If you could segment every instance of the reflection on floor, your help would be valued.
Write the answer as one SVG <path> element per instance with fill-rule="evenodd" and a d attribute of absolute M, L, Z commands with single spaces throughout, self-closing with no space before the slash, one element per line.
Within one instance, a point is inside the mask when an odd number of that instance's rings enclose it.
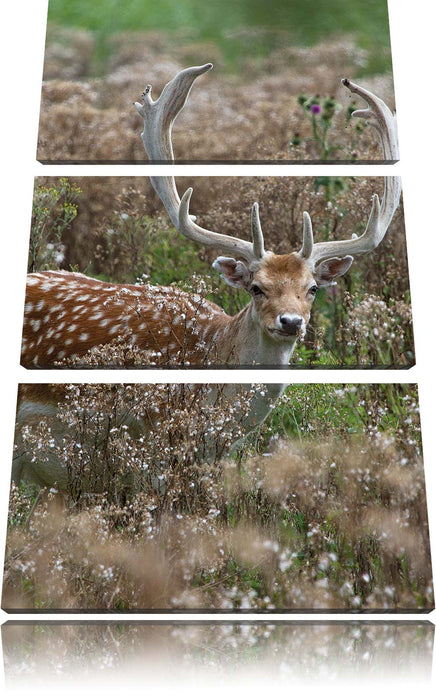
<path fill-rule="evenodd" d="M 327 682 L 359 683 L 412 681 L 430 682 L 435 626 L 424 620 L 407 622 L 282 622 L 230 623 L 186 622 L 178 623 L 156 622 L 58 622 L 50 623 L 8 622 L 2 626 L 2 635 L 6 682 L 9 687 L 62 684 L 74 681 L 87 684 L 162 685 L 196 682 L 226 684 L 243 682 L 272 684 Z"/>

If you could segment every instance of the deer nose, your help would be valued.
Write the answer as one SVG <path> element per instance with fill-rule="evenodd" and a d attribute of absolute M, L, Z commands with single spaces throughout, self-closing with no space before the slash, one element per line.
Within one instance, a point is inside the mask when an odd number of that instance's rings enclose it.
<path fill-rule="evenodd" d="M 303 326 L 304 322 L 303 318 L 301 316 L 286 314 L 279 315 L 280 330 L 285 333 L 291 335 L 297 335 L 300 330 Z"/>

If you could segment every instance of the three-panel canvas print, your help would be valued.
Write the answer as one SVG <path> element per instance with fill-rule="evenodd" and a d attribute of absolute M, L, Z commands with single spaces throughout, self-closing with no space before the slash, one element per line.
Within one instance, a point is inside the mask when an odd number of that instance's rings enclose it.
<path fill-rule="evenodd" d="M 421 617 L 409 626 L 320 626 L 310 621 L 310 613 L 430 613 L 434 604 L 418 384 L 407 376 L 416 363 L 413 321 L 387 6 L 387 2 L 287 0 L 200 3 L 196 0 L 114 3 L 49 0 L 36 158 L 44 169 L 35 174 L 29 229 L 19 234 L 28 241 L 21 346 L 17 366 L 27 379 L 17 382 L 16 419 L 1 607 L 6 613 L 29 616 L 25 624 L 3 626 L 6 676 L 17 684 L 20 661 L 51 678 L 43 658 L 61 651 L 72 659 L 62 669 L 66 679 L 89 652 L 102 664 L 99 649 L 109 638 L 119 650 L 132 645 L 159 665 L 172 645 L 185 675 L 195 664 L 223 666 L 198 652 L 212 642 L 262 659 L 261 667 L 287 669 L 282 679 L 304 678 L 277 644 L 297 644 L 303 664 L 327 644 L 334 650 L 359 638 L 362 652 L 349 661 L 361 669 L 369 649 L 395 649 L 412 669 L 418 658 L 405 650 L 421 645 L 419 674 L 428 675 L 434 628 Z M 69 614 L 207 613 L 306 614 L 304 625 L 226 623 L 222 625 L 75 625 Z M 66 623 L 33 628 L 32 613 L 66 614 Z M 252 672 L 237 654 L 235 664 L 242 674 Z M 380 650 L 380 669 L 392 661 Z M 355 165 L 372 166 L 357 177 Z M 331 370 L 327 384 L 318 370 Z M 367 383 L 355 371 L 369 370 Z M 339 672 L 334 658 L 328 672 Z"/>

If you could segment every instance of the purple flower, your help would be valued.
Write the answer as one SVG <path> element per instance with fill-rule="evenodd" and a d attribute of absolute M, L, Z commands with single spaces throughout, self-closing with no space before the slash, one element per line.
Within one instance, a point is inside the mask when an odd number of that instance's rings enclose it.
<path fill-rule="evenodd" d="M 321 113 L 321 107 L 320 105 L 315 103 L 310 106 L 310 110 L 312 114 L 316 115 Z"/>

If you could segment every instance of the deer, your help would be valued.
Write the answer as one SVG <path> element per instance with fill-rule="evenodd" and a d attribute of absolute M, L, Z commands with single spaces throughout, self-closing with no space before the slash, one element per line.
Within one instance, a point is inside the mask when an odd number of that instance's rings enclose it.
<path fill-rule="evenodd" d="M 177 366 L 182 356 L 184 366 L 201 366 L 288 367 L 297 341 L 305 335 L 318 287 L 332 285 L 350 269 L 356 255 L 368 254 L 377 248 L 385 236 L 400 200 L 401 182 L 399 177 L 384 177 L 383 198 L 374 193 L 366 228 L 360 236 L 354 234 L 346 240 L 314 242 L 312 222 L 308 212 L 303 213 L 301 249 L 297 251 L 279 255 L 265 249 L 258 203 L 254 203 L 251 214 L 251 241 L 202 228 L 189 211 L 192 187 L 179 197 L 174 176 L 153 176 L 149 178 L 174 227 L 184 236 L 195 243 L 220 250 L 222 254 L 213 263 L 213 267 L 229 286 L 246 289 L 251 299 L 236 316 L 230 316 L 219 306 L 197 295 L 172 287 L 114 284 L 100 281 L 76 272 L 60 271 L 35 272 L 28 275 L 23 330 L 21 362 L 27 368 L 52 367 L 68 358 L 80 357 L 120 336 L 154 358 L 159 357 L 169 366 Z M 174 121 L 185 105 L 195 80 L 210 70 L 212 63 L 183 69 L 165 87 L 155 101 L 151 98 L 152 87 L 147 85 L 140 101 L 134 105 L 143 122 L 142 140 L 150 163 L 174 163 L 171 134 Z M 396 161 L 399 157 L 395 116 L 380 98 L 345 78 L 342 84 L 366 102 L 368 107 L 354 111 L 353 116 L 365 118 L 378 132 L 385 161 Z M 287 384 L 269 384 L 253 398 L 244 421 L 247 434 L 263 422 L 284 390 Z M 40 400 L 28 399 L 24 390 L 18 409 L 18 422 L 22 423 L 31 412 L 54 411 L 53 391 Z M 234 393 L 242 385 L 228 384 L 228 394 Z"/>

